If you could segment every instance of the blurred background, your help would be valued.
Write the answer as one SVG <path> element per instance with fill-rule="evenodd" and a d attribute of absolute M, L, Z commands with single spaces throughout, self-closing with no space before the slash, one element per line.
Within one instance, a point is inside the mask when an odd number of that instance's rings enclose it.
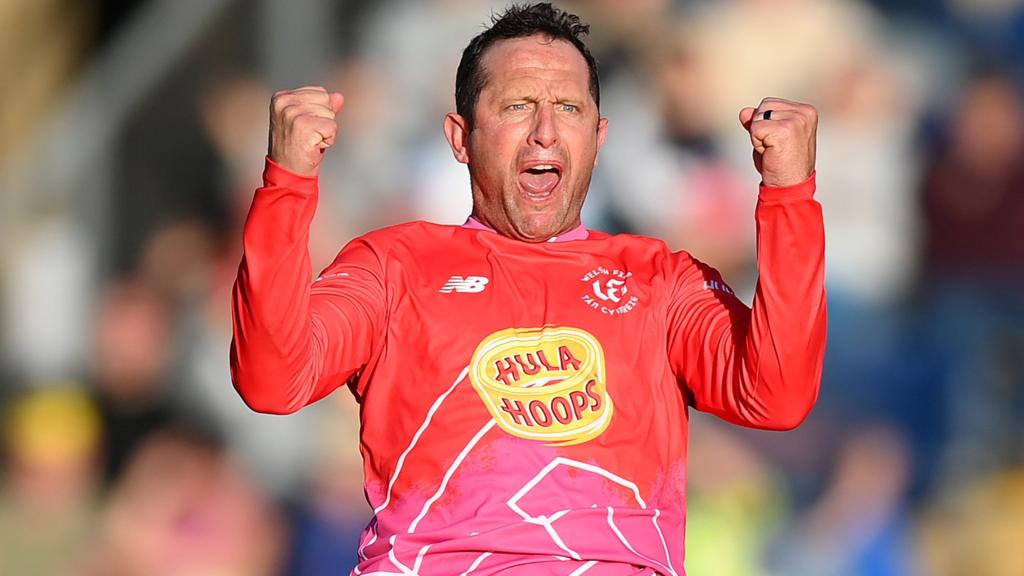
<path fill-rule="evenodd" d="M 240 255 L 240 227 L 262 171 L 270 94 L 277 89 L 318 83 L 346 93 L 341 134 L 325 165 L 311 248 L 314 270 L 325 266 L 344 242 L 369 229 L 414 218 L 461 224 L 471 208 L 467 172 L 450 157 L 440 120 L 453 106 L 454 73 L 462 48 L 504 2 L 304 0 L 4 0 L 0 2 L 0 441 L 0 576 L 235 576 L 344 574 L 354 564 L 356 541 L 370 514 L 362 494 L 355 404 L 345 389 L 292 417 L 251 414 L 233 391 L 228 375 L 229 290 Z M 561 3 L 590 21 L 610 132 L 583 216 L 592 228 L 656 235 L 718 267 L 748 303 L 755 278 L 753 212 L 757 180 L 737 111 L 769 94 L 812 102 L 820 110 L 818 195 L 826 216 L 830 334 L 822 397 L 805 426 L 787 434 L 747 431 L 696 416 L 691 441 L 687 570 L 692 576 L 1023 575 L 1024 564 L 1024 3 L 1019 0 L 596 0 Z"/>

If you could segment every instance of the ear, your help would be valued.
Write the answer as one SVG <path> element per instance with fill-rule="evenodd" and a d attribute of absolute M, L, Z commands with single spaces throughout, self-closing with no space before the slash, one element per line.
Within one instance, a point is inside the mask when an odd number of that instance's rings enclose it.
<path fill-rule="evenodd" d="M 446 137 L 457 161 L 464 164 L 468 164 L 469 159 L 468 155 L 469 133 L 470 133 L 468 123 L 464 117 L 456 113 L 448 113 L 445 117 L 443 126 Z"/>
<path fill-rule="evenodd" d="M 608 126 L 608 118 L 600 118 L 598 123 L 597 132 L 597 152 L 599 153 L 605 142 L 607 136 Z M 599 154 L 595 154 L 594 166 L 597 167 Z"/>

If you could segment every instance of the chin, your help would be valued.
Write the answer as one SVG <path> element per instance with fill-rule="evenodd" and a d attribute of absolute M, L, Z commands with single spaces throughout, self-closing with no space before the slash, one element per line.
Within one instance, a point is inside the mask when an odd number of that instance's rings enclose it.
<path fill-rule="evenodd" d="M 562 225 L 560 221 L 556 222 L 555 216 L 547 216 L 528 219 L 517 227 L 521 234 L 526 238 L 532 241 L 545 241 L 561 232 Z"/>

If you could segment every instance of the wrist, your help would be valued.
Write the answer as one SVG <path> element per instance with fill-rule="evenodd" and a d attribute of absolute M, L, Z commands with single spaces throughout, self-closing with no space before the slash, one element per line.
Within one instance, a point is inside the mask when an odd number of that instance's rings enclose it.
<path fill-rule="evenodd" d="M 318 186 L 318 177 L 315 175 L 303 175 L 292 170 L 275 161 L 269 155 L 265 157 L 265 166 L 263 174 L 264 187 L 284 187 L 312 192 L 316 190 Z"/>
<path fill-rule="evenodd" d="M 816 189 L 816 171 L 812 171 L 810 175 L 802 181 L 793 184 L 781 185 L 773 185 L 763 182 L 759 185 L 759 199 L 762 201 L 785 201 L 812 197 Z"/>

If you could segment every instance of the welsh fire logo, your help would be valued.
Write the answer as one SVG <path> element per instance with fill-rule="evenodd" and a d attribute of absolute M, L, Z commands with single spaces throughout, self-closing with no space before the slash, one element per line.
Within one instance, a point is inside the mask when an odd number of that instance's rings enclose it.
<path fill-rule="evenodd" d="M 604 354 L 601 345 L 593 335 L 579 328 L 547 326 L 542 328 L 510 328 L 493 333 L 480 343 L 473 354 L 469 373 L 471 382 L 497 423 L 505 432 L 518 437 L 547 442 L 551 445 L 571 445 L 585 442 L 599 436 L 610 423 L 615 408 L 607 392 Z"/>

